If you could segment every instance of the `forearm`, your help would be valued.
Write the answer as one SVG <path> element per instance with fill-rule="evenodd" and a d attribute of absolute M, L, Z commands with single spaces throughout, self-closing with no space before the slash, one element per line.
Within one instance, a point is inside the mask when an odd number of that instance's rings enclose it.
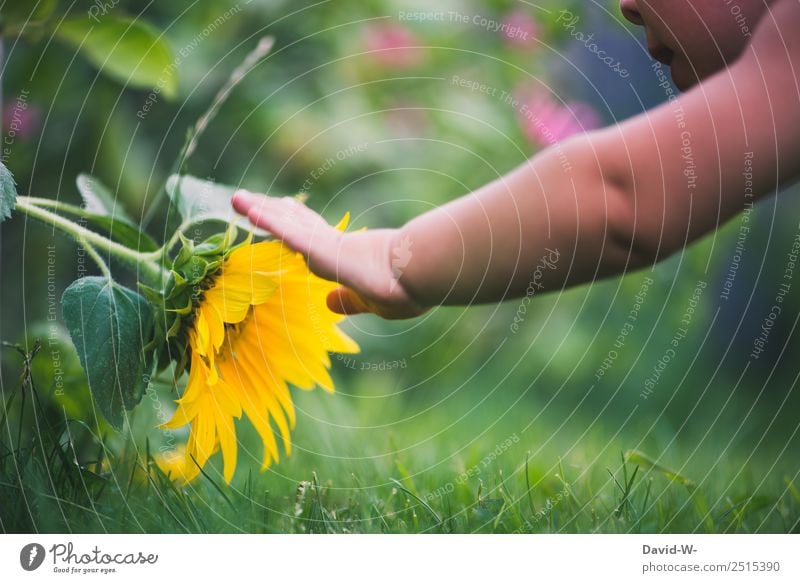
<path fill-rule="evenodd" d="M 591 136 L 583 136 L 547 150 L 502 178 L 470 194 L 412 220 L 396 234 L 395 242 L 410 248 L 410 261 L 398 274 L 402 285 L 415 300 L 424 305 L 453 304 L 494 301 L 538 291 L 554 290 L 620 272 L 632 261 L 639 263 L 620 227 L 630 213 L 624 208 L 627 198 L 606 178 L 594 150 Z"/>
<path fill-rule="evenodd" d="M 761 23 L 749 47 L 738 61 L 677 99 L 624 122 L 553 146 L 500 180 L 408 223 L 402 228 L 341 234 L 321 217 L 292 198 L 277 199 L 239 192 L 233 201 L 235 209 L 306 257 L 313 273 L 343 285 L 328 298 L 330 308 L 347 315 L 369 311 L 388 318 L 413 317 L 433 305 L 495 301 L 532 292 L 554 290 L 652 264 L 667 257 L 736 214 L 745 205 L 800 177 L 800 95 L 793 72 L 800 66 L 800 45 L 794 33 L 800 25 L 800 4 L 795 0 L 782 0 Z"/>
<path fill-rule="evenodd" d="M 749 203 L 800 177 L 800 97 L 794 77 L 785 72 L 795 70 L 800 58 L 800 44 L 793 33 L 800 24 L 800 6 L 795 2 L 782 2 L 760 26 L 752 44 L 738 62 L 677 99 L 611 128 L 581 136 L 548 150 L 495 183 L 409 222 L 396 236 L 411 243 L 412 258 L 399 277 L 409 296 L 424 305 L 493 301 L 524 294 L 533 281 L 534 290 L 553 290 L 655 263 L 727 221 Z M 559 258 L 556 266 L 539 267 L 553 251 Z"/>

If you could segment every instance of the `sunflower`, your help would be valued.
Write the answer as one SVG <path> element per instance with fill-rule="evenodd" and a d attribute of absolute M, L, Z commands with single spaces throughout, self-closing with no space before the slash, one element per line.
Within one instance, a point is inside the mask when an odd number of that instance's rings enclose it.
<path fill-rule="evenodd" d="M 262 471 L 279 460 L 279 440 L 283 443 L 287 455 L 291 454 L 291 432 L 297 420 L 289 386 L 309 390 L 318 385 L 329 393 L 335 389 L 328 371 L 331 365 L 328 352 L 351 353 L 359 351 L 358 345 L 336 326 L 344 317 L 329 311 L 325 297 L 338 285 L 315 276 L 310 272 L 303 257 L 278 241 L 247 242 L 227 254 L 220 267 L 203 281 L 202 292 L 194 303 L 188 327 L 189 376 L 173 418 L 161 427 L 172 429 L 190 424 L 189 437 L 183 452 L 159 463 L 163 470 L 174 478 L 188 483 L 199 475 L 200 469 L 217 450 L 222 451 L 224 480 L 230 484 L 237 464 L 237 441 L 234 420 L 245 414 L 257 431 L 263 443 Z M 346 216 L 337 228 L 345 229 Z"/>

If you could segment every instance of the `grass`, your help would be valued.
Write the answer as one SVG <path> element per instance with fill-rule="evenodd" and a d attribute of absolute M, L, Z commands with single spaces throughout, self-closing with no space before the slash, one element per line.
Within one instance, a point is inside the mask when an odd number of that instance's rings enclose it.
<path fill-rule="evenodd" d="M 645 533 L 660 532 L 797 532 L 800 507 L 797 485 L 792 482 L 741 497 L 718 497 L 719 486 L 692 487 L 631 461 L 631 455 L 606 468 L 564 466 L 561 462 L 557 473 L 548 474 L 546 466 L 527 460 L 507 473 L 500 469 L 488 471 L 474 483 L 457 483 L 459 476 L 447 471 L 417 479 L 401 470 L 386 475 L 379 467 L 361 475 L 308 471 L 308 479 L 292 482 L 250 472 L 230 488 L 224 485 L 209 471 L 191 488 L 179 488 L 158 470 L 148 452 L 140 459 L 118 463 L 113 472 L 97 472 L 95 464 L 74 465 L 69 441 L 59 445 L 44 439 L 3 457 L 2 469 L 0 524 L 5 532 L 110 532 L 399 533 L 491 532 L 496 533 L 579 532 Z M 434 480 L 446 485 L 437 492 L 429 486 Z"/>
<path fill-rule="evenodd" d="M 0 444 L 0 527 L 4 532 L 137 532 L 372 533 L 518 533 L 799 532 L 800 488 L 796 475 L 765 474 L 762 465 L 738 466 L 732 463 L 694 479 L 667 466 L 664 461 L 642 451 L 613 449 L 625 439 L 608 441 L 599 431 L 587 437 L 563 459 L 545 449 L 531 455 L 530 446 L 545 440 L 546 428 L 508 433 L 505 429 L 470 440 L 459 432 L 430 439 L 431 426 L 409 437 L 408 443 L 426 442 L 408 449 L 391 430 L 383 430 L 383 443 L 364 444 L 363 451 L 346 436 L 335 442 L 341 431 L 320 432 L 310 418 L 299 428 L 295 453 L 264 474 L 257 471 L 257 449 L 246 450 L 232 486 L 223 485 L 217 466 L 210 464 L 196 484 L 181 489 L 157 469 L 150 440 L 140 447 L 111 434 L 99 438 L 87 423 L 66 420 L 56 406 L 38 396 L 31 377 L 23 371 L 22 389 L 7 397 L 2 417 L 3 435 Z M 310 416 L 330 414 L 334 399 L 310 392 L 299 404 Z M 12 414 L 20 415 L 32 432 L 9 420 Z M 366 454 L 326 456 L 325 450 Z M 358 412 L 364 421 L 374 421 L 367 408 Z M 516 420 L 507 417 L 504 423 L 514 429 Z M 243 443 L 251 437 L 243 426 Z M 698 460 L 695 471 L 709 462 Z"/>

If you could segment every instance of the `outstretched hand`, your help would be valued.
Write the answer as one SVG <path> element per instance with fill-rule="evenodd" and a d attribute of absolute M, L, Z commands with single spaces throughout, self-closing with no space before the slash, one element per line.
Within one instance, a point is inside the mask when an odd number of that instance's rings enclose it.
<path fill-rule="evenodd" d="M 423 313 L 427 310 L 413 301 L 400 282 L 403 267 L 410 261 L 410 242 L 401 240 L 399 231 L 394 229 L 381 229 L 350 233 L 345 233 L 328 224 L 321 216 L 294 198 L 276 198 L 240 190 L 235 193 L 232 203 L 236 211 L 246 216 L 256 226 L 266 230 L 294 250 L 304 255 L 312 272 L 325 279 L 343 284 L 327 297 L 328 307 L 335 312 L 349 315 L 370 312 L 388 319 L 412 318 Z"/>

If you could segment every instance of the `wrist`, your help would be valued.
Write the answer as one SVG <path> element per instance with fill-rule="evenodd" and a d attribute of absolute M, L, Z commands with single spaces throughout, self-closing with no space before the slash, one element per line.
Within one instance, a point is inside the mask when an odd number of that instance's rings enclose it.
<path fill-rule="evenodd" d="M 410 302 L 422 309 L 433 307 L 422 292 L 419 280 L 416 276 L 419 272 L 419 266 L 422 258 L 420 249 L 414 249 L 414 241 L 409 230 L 405 226 L 398 229 L 392 229 L 388 231 L 387 244 L 385 261 L 392 279 L 391 284 L 395 291 L 408 298 Z"/>

